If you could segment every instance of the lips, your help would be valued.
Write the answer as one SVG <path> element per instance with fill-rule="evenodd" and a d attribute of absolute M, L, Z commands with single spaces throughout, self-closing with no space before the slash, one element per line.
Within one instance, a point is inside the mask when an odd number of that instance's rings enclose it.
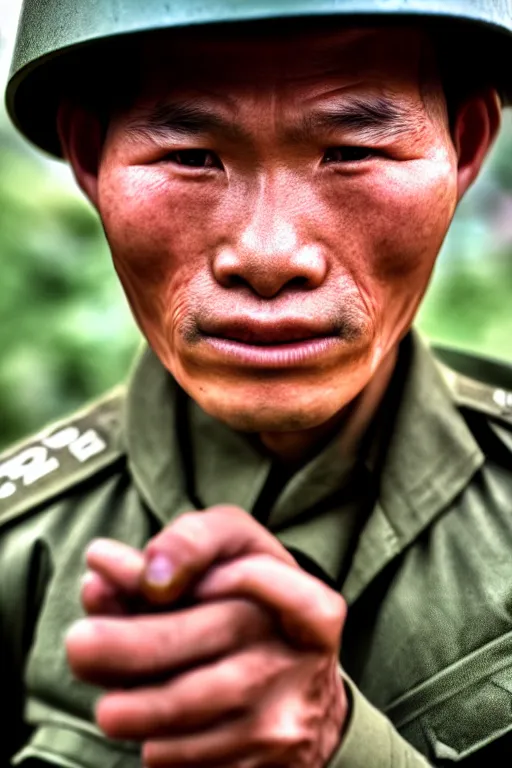
<path fill-rule="evenodd" d="M 202 324 L 201 329 L 203 334 L 212 337 L 254 346 L 273 346 L 304 342 L 337 335 L 331 326 L 316 324 L 293 319 L 256 320 L 252 318 L 237 318 L 239 319 L 226 321 L 212 321 Z"/>
<path fill-rule="evenodd" d="M 236 318 L 231 317 L 227 320 L 209 320 L 199 325 L 204 344 L 202 348 L 206 360 L 215 361 L 215 365 L 227 365 L 230 369 L 234 366 L 255 370 L 293 370 L 306 366 L 326 364 L 328 360 L 339 353 L 342 341 L 332 325 L 288 317 L 258 317 L 240 316 Z"/>

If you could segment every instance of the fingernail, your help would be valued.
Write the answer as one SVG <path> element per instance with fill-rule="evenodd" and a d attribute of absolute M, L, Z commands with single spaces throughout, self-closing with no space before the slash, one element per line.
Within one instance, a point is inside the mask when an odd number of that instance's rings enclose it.
<path fill-rule="evenodd" d="M 157 554 L 151 558 L 146 567 L 145 574 L 145 579 L 148 584 L 160 587 L 165 587 L 171 584 L 174 574 L 174 569 L 168 557 L 162 554 Z"/>

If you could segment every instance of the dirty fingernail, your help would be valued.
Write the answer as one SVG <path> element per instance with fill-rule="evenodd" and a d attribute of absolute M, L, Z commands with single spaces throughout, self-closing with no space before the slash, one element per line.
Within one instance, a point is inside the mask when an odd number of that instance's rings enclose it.
<path fill-rule="evenodd" d="M 172 581 L 174 574 L 174 569 L 169 559 L 164 554 L 157 554 L 151 558 L 145 569 L 145 579 L 148 584 L 160 587 L 168 586 Z"/>

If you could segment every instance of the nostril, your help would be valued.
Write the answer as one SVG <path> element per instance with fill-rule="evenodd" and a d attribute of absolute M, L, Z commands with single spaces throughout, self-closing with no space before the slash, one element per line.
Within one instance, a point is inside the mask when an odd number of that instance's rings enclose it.
<path fill-rule="evenodd" d="M 264 279 L 254 280 L 249 280 L 236 273 L 223 275 L 222 284 L 226 289 L 243 288 L 247 288 L 259 295 L 270 296 L 274 296 L 284 291 L 293 290 L 305 290 L 311 287 L 309 278 L 306 276 L 297 276 L 281 284 L 279 280 L 275 284 L 270 278 L 270 285 L 268 272 Z"/>
<path fill-rule="evenodd" d="M 326 260 L 321 248 L 314 245 L 306 245 L 286 253 L 278 250 L 256 251 L 242 247 L 236 248 L 222 246 L 213 258 L 212 269 L 214 278 L 224 288 L 236 290 L 251 290 L 254 294 L 267 298 L 273 297 L 283 291 L 296 291 L 301 293 L 317 288 L 323 281 L 327 272 Z"/>
<path fill-rule="evenodd" d="M 239 275 L 235 274 L 231 274 L 226 277 L 224 283 L 225 281 L 225 287 L 230 288 L 241 287 L 247 285 L 247 281 Z"/>
<path fill-rule="evenodd" d="M 308 278 L 304 276 L 299 276 L 292 279 L 287 283 L 286 287 L 297 288 L 307 288 L 310 282 Z"/>

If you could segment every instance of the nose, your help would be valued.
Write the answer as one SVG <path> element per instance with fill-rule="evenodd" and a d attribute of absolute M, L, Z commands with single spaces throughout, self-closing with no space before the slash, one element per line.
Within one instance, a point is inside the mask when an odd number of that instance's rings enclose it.
<path fill-rule="evenodd" d="M 306 212 L 301 213 L 296 204 L 285 198 L 279 202 L 275 196 L 261 195 L 247 223 L 239 230 L 240 234 L 235 238 L 231 238 L 221 246 L 214 257 L 213 272 L 216 279 L 223 287 L 230 288 L 239 285 L 247 286 L 260 297 L 271 298 L 287 289 L 311 290 L 320 286 L 324 281 L 327 271 L 327 261 L 321 243 L 307 234 L 309 230 Z"/>

